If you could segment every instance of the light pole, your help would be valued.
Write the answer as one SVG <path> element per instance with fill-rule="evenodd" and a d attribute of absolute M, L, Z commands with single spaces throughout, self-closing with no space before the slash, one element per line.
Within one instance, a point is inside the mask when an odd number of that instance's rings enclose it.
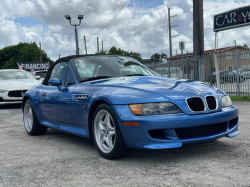
<path fill-rule="evenodd" d="M 70 24 L 75 27 L 75 33 L 76 47 L 76 55 L 79 55 L 79 51 L 78 38 L 77 30 L 76 26 L 78 26 L 81 24 L 81 20 L 83 19 L 83 15 L 78 15 L 79 23 L 78 25 L 76 24 L 72 24 L 71 21 L 71 17 L 69 15 L 65 15 L 65 17 L 68 21 L 69 19 Z"/>

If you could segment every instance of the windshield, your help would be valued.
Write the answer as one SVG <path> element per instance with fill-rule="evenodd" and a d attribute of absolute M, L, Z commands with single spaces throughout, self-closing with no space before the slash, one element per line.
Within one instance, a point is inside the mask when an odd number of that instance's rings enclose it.
<path fill-rule="evenodd" d="M 21 79 L 31 79 L 36 80 L 35 77 L 26 71 L 0 71 L 0 80 L 6 80 Z"/>
<path fill-rule="evenodd" d="M 104 77 L 102 78 L 109 77 L 113 77 L 134 76 L 156 76 L 155 74 L 145 67 L 139 64 L 139 62 L 134 59 L 130 57 L 104 56 L 100 56 L 96 57 L 90 57 L 78 58 L 73 61 L 73 65 L 75 68 L 80 78 L 80 81 L 85 80 L 93 80 L 94 77 Z"/>

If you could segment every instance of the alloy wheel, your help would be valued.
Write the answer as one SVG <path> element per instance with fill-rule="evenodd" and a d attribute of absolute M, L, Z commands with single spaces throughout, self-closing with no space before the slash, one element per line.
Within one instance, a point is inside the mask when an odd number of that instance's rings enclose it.
<path fill-rule="evenodd" d="M 103 153 L 109 153 L 113 150 L 115 143 L 116 135 L 114 122 L 112 117 L 108 111 L 104 110 L 100 110 L 97 114 L 95 118 L 94 125 L 94 136 L 97 144 L 100 149 Z"/>

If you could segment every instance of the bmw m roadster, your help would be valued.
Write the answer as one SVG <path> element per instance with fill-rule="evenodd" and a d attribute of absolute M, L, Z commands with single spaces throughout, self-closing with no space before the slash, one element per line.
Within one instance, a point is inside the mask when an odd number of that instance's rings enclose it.
<path fill-rule="evenodd" d="M 182 79 L 177 80 L 160 77 L 141 63 L 130 57 L 111 55 L 77 55 L 61 58 L 54 63 L 47 74 L 42 84 L 33 87 L 25 93 L 22 103 L 24 126 L 28 134 L 33 136 L 45 134 L 48 128 L 50 128 L 69 133 L 87 138 L 93 139 L 98 151 L 103 158 L 110 159 L 117 159 L 125 156 L 129 153 L 131 148 L 156 149 L 177 148 L 182 146 L 183 144 L 201 142 L 212 141 L 222 137 L 233 137 L 239 134 L 238 127 L 238 109 L 232 103 L 228 95 L 223 91 L 201 82 Z"/>

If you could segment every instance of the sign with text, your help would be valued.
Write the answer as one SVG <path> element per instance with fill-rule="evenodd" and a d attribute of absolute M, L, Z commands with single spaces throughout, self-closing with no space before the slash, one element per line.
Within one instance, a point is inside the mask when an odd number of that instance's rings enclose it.
<path fill-rule="evenodd" d="M 226 30 L 243 26 L 250 25 L 250 6 L 246 6 L 244 7 L 243 7 L 232 10 L 222 13 L 215 15 L 214 16 L 214 32 L 223 31 L 221 30 Z"/>
<path fill-rule="evenodd" d="M 49 63 L 50 62 L 21 62 L 21 64 L 18 64 L 20 70 L 20 66 L 25 70 L 29 71 L 34 70 L 32 71 L 43 70 L 48 70 L 50 66 Z"/>

